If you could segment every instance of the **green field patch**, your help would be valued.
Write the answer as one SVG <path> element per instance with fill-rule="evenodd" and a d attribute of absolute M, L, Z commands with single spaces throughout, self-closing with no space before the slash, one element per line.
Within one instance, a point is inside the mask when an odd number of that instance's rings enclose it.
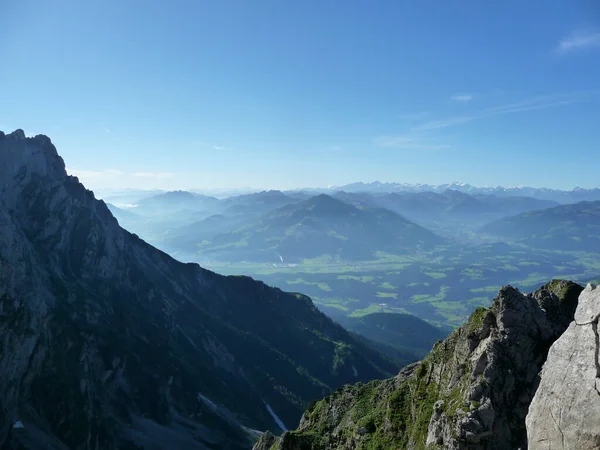
<path fill-rule="evenodd" d="M 468 268 L 461 271 L 461 275 L 476 280 L 485 280 L 486 278 L 483 274 L 483 270 L 480 269 Z"/>
<path fill-rule="evenodd" d="M 326 292 L 331 292 L 332 290 L 329 286 L 328 284 L 321 282 L 313 282 L 307 281 L 302 278 L 297 278 L 293 280 L 287 280 L 286 283 L 290 285 L 302 284 L 307 285 L 317 286 L 320 289 Z"/>
<path fill-rule="evenodd" d="M 397 298 L 397 294 L 396 293 L 378 292 L 377 293 L 377 297 L 382 298 L 391 298 L 395 299 Z"/>
<path fill-rule="evenodd" d="M 431 303 L 436 303 L 437 308 L 437 303 L 442 301 L 445 299 L 448 288 L 447 286 L 441 286 L 437 294 L 422 294 L 412 295 L 411 299 L 413 303 L 422 303 L 426 302 Z"/>
<path fill-rule="evenodd" d="M 350 315 L 350 317 L 361 317 L 366 315 L 369 314 L 381 312 L 388 312 L 390 311 L 387 307 L 381 306 L 377 304 L 372 304 L 368 306 L 368 307 L 360 309 L 355 309 Z"/>
<path fill-rule="evenodd" d="M 439 310 L 450 311 L 462 311 L 466 309 L 464 304 L 459 302 L 439 301 L 435 303 L 435 307 L 439 309 Z"/>
<path fill-rule="evenodd" d="M 351 280 L 360 281 L 366 283 L 368 283 L 376 279 L 375 278 L 374 276 L 364 276 L 344 275 L 340 275 L 336 277 L 338 278 L 336 279 L 343 280 Z"/>
<path fill-rule="evenodd" d="M 439 279 L 444 278 L 447 276 L 445 273 L 441 272 L 424 272 L 424 274 L 429 276 L 435 279 Z"/>
<path fill-rule="evenodd" d="M 479 306 L 489 307 L 490 303 L 491 303 L 491 299 L 487 297 L 474 297 L 467 300 L 466 303 L 470 306 L 476 307 Z"/>
<path fill-rule="evenodd" d="M 397 287 L 393 285 L 388 282 L 384 282 L 379 285 L 379 288 L 386 289 L 388 289 L 393 290 L 397 288 Z"/>

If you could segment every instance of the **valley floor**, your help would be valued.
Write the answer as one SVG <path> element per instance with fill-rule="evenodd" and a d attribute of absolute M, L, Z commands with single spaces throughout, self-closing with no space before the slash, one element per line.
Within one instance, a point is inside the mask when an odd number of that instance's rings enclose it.
<path fill-rule="evenodd" d="M 332 317 L 347 316 L 361 316 L 375 312 L 392 312 L 409 313 L 437 325 L 457 326 L 464 322 L 471 312 L 478 306 L 488 306 L 500 287 L 509 283 L 525 292 L 535 289 L 552 278 L 563 278 L 585 283 L 598 279 L 600 272 L 600 260 L 597 254 L 535 250 L 530 248 L 500 244 L 492 244 L 468 248 L 439 248 L 435 251 L 411 257 L 382 254 L 372 261 L 345 262 L 326 257 L 295 264 L 277 263 L 229 263 L 209 261 L 197 261 L 202 265 L 223 274 L 253 276 L 286 291 L 298 291 L 309 295 L 321 309 Z"/>

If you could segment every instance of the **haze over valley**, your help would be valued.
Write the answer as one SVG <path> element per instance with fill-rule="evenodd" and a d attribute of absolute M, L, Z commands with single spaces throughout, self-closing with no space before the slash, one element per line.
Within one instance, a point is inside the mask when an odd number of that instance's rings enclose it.
<path fill-rule="evenodd" d="M 158 193 L 115 193 L 104 198 L 121 225 L 180 260 L 197 262 L 204 266 L 227 274 L 250 274 L 282 289 L 307 293 L 325 313 L 335 318 L 358 317 L 377 312 L 409 313 L 438 325 L 459 326 L 476 306 L 487 306 L 493 293 L 506 282 L 527 291 L 552 278 L 567 278 L 584 283 L 598 278 L 596 256 L 600 243 L 600 189 L 579 189 L 568 191 L 528 188 L 478 188 L 464 184 L 439 187 L 357 183 L 332 189 L 257 192 L 220 198 L 184 191 Z M 118 201 L 128 195 L 127 204 Z"/>

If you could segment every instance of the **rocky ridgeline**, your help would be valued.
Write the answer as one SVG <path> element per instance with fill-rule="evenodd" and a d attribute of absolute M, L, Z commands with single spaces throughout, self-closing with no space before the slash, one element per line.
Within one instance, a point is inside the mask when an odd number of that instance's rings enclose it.
<path fill-rule="evenodd" d="M 1 450 L 128 449 L 249 449 L 263 429 L 276 430 L 298 421 L 308 400 L 329 394 L 336 386 L 362 379 L 387 378 L 399 367 L 376 351 L 352 338 L 345 330 L 321 313 L 305 295 L 285 293 L 247 277 L 224 277 L 192 264 L 182 264 L 121 228 L 105 204 L 65 171 L 65 164 L 47 136 L 28 137 L 20 130 L 7 135 L 0 131 L 0 446 Z"/>
<path fill-rule="evenodd" d="M 344 387 L 307 409 L 297 430 L 285 433 L 280 438 L 264 434 L 253 450 L 350 449 L 419 449 L 423 448 L 464 450 L 493 449 L 527 449 L 526 415 L 540 380 L 539 375 L 552 344 L 562 335 L 573 319 L 582 287 L 569 281 L 553 281 L 527 296 L 509 286 L 502 288 L 490 309 L 478 308 L 466 324 L 456 330 L 444 341 L 438 342 L 426 358 L 392 379 Z M 590 331 L 599 314 L 588 313 L 586 318 Z M 590 334 L 590 345 L 595 345 L 594 335 Z M 581 325 L 572 325 L 566 335 Z M 549 370 L 550 361 L 544 370 L 545 375 Z M 568 448 L 598 448 L 573 446 Z M 597 300 L 595 310 L 600 311 Z M 586 393 L 581 391 L 582 401 Z"/>

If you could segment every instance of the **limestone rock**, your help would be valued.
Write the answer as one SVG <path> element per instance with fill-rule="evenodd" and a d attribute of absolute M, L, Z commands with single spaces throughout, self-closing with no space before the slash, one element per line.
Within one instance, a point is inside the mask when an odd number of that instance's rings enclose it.
<path fill-rule="evenodd" d="M 600 448 L 600 380 L 598 320 L 600 313 L 600 290 L 589 284 L 581 294 L 574 320 L 564 334 L 552 345 L 542 371 L 540 385 L 531 403 L 526 420 L 529 448 L 533 450 L 557 449 L 588 450 Z"/>
<path fill-rule="evenodd" d="M 555 280 L 527 296 L 511 286 L 502 288 L 490 309 L 478 308 L 464 325 L 456 330 L 444 341 L 439 341 L 423 361 L 393 379 L 345 387 L 308 409 L 303 416 L 298 429 L 284 434 L 271 448 L 279 450 L 303 449 L 345 450 L 381 448 L 406 449 L 496 450 L 527 448 L 527 438 L 525 420 L 529 405 L 539 382 L 538 376 L 551 345 L 565 330 L 573 319 L 581 286 L 567 281 Z"/>

